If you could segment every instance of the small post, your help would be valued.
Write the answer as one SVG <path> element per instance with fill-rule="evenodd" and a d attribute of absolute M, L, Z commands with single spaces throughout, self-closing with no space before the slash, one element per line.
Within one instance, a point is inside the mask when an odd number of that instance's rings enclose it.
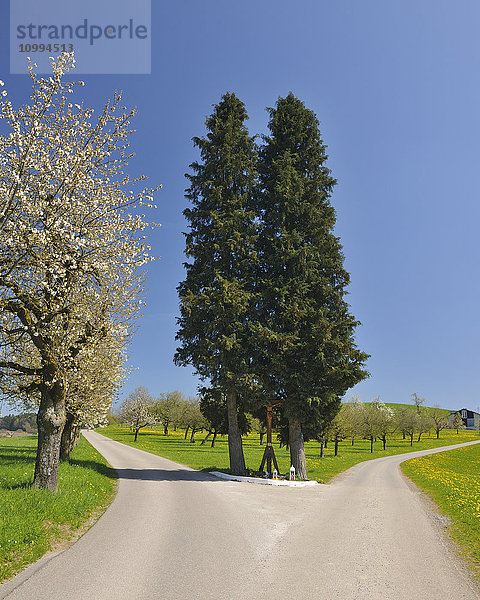
<path fill-rule="evenodd" d="M 274 469 L 273 472 L 273 477 L 271 477 L 275 480 L 278 479 L 278 473 L 277 469 Z"/>
<path fill-rule="evenodd" d="M 295 467 L 292 465 L 290 468 L 290 481 L 295 481 Z"/>

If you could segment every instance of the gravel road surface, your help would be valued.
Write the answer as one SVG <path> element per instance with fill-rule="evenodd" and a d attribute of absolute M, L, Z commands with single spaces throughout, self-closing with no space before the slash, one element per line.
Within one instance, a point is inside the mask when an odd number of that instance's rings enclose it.
<path fill-rule="evenodd" d="M 0 599 L 17 600 L 276 600 L 280 598 L 310 600 L 480 600 L 479 590 L 455 556 L 440 523 L 420 495 L 401 475 L 398 466 L 402 461 L 431 451 L 382 458 L 356 465 L 330 485 L 320 485 L 309 488 L 272 487 L 221 480 L 111 440 L 93 432 L 84 435 L 106 458 L 119 474 L 119 489 L 114 502 L 96 524 L 68 550 L 48 555 L 0 587 Z"/>

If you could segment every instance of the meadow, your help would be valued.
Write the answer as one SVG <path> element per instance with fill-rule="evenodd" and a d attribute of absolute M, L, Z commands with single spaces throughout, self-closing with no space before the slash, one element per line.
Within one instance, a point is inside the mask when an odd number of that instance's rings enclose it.
<path fill-rule="evenodd" d="M 82 438 L 72 453 L 70 461 L 61 464 L 58 493 L 31 488 L 36 454 L 36 437 L 0 438 L 0 582 L 11 577 L 60 543 L 69 539 L 73 540 L 91 525 L 113 499 L 116 487 L 116 474 L 99 453 Z M 469 473 L 480 473 L 480 449 L 476 446 L 404 462 L 405 473 L 434 498 L 441 508 L 460 524 L 454 528 L 455 539 L 463 544 L 470 540 L 468 555 L 480 565 L 480 537 L 477 533 L 480 515 L 480 476 Z M 434 434 L 426 435 L 411 448 L 409 441 L 396 436 L 388 440 L 385 452 L 380 442 L 376 442 L 374 452 L 370 453 L 370 442 L 365 440 L 343 440 L 339 446 L 339 455 L 335 458 L 331 442 L 320 459 L 320 443 L 308 442 L 305 447 L 310 478 L 326 483 L 339 473 L 362 461 L 390 455 L 432 448 L 479 439 L 479 432 L 443 430 L 438 441 Z M 226 436 L 218 436 L 214 449 L 210 447 L 210 440 L 201 445 L 204 435 L 197 433 L 195 444 L 184 438 L 184 430 L 172 431 L 166 436 L 161 428 L 142 429 L 135 444 L 133 433 L 127 427 L 111 426 L 98 431 L 108 437 L 200 470 L 228 470 L 228 442 Z M 260 445 L 258 433 L 244 436 L 244 448 L 247 467 L 253 471 L 259 468 L 265 445 Z M 286 473 L 289 469 L 289 452 L 275 441 L 274 445 L 281 472 Z"/>
<path fill-rule="evenodd" d="M 324 457 L 320 459 L 320 444 L 316 442 L 307 442 L 305 448 L 309 478 L 324 483 L 329 482 L 333 477 L 360 462 L 385 456 L 433 448 L 480 439 L 479 433 L 475 431 L 460 430 L 458 434 L 453 430 L 442 430 L 437 441 L 435 434 L 425 435 L 411 447 L 409 440 L 403 440 L 399 434 L 387 440 L 387 446 L 384 452 L 381 442 L 377 441 L 374 446 L 374 452 L 370 453 L 370 441 L 357 439 L 352 446 L 351 440 L 340 441 L 338 457 L 334 456 L 333 443 L 329 443 L 324 452 Z M 214 449 L 210 447 L 209 439 L 202 447 L 201 443 L 202 435 L 197 433 L 195 443 L 185 440 L 183 430 L 173 431 L 164 436 L 162 428 L 141 429 L 137 442 L 133 442 L 134 434 L 126 427 L 110 426 L 97 432 L 121 442 L 161 456 L 196 469 L 208 471 L 216 470 L 228 472 L 229 465 L 227 436 L 218 436 Z M 244 454 L 247 468 L 254 471 L 259 469 L 265 446 L 259 444 L 259 434 L 250 434 L 243 437 Z M 273 444 L 281 473 L 287 473 L 290 467 L 289 452 L 286 448 L 279 448 L 278 442 Z"/>
<path fill-rule="evenodd" d="M 0 582 L 11 577 L 61 542 L 74 538 L 94 522 L 112 500 L 116 489 L 116 474 L 101 455 L 83 438 L 72 453 L 70 461 L 61 463 L 57 494 L 48 490 L 33 489 L 31 485 L 34 472 L 37 440 L 35 436 L 24 437 L 0 438 Z"/>
<path fill-rule="evenodd" d="M 460 448 L 451 451 L 413 459 L 403 463 L 401 467 L 404 474 L 408 477 L 433 500 L 450 521 L 449 531 L 452 537 L 460 546 L 463 554 L 473 568 L 477 576 L 480 577 L 480 444 L 468 447 Z"/>

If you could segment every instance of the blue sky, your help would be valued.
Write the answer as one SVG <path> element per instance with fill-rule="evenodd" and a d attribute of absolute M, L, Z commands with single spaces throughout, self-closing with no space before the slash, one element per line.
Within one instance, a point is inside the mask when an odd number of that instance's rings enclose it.
<path fill-rule="evenodd" d="M 151 238 L 154 253 L 162 258 L 149 266 L 147 308 L 131 350 L 131 363 L 135 370 L 122 390 L 121 398 L 139 385 L 146 385 L 153 395 L 175 389 L 194 396 L 198 382 L 191 370 L 173 365 L 178 304 L 176 287 L 183 276 L 185 171 L 198 156 L 190 138 L 204 134 L 204 120 L 225 91 L 235 92 L 248 108 L 250 133 L 266 132 L 267 108 L 291 91 L 317 113 L 329 156 L 328 165 L 339 182 L 331 200 L 337 211 L 336 234 L 340 236 L 352 281 L 348 299 L 354 315 L 363 323 L 357 332 L 358 347 L 372 355 L 367 365 L 372 376 L 352 390 L 367 401 L 378 395 L 386 402 L 408 402 L 414 392 L 445 408 L 479 408 L 479 258 L 478 227 L 480 215 L 480 44 L 478 40 L 480 4 L 472 0 L 405 0 L 387 3 L 383 0 L 305 0 L 295 3 L 279 0 L 228 2 L 224 0 L 152 0 L 152 71 L 150 75 L 81 75 L 87 86 L 80 88 L 86 105 L 99 106 L 118 89 L 123 90 L 126 104 L 138 108 L 131 148 L 137 153 L 130 170 L 148 175 L 151 185 L 164 184 L 156 199 L 158 209 L 152 218 L 163 225 Z M 0 3 L 0 74 L 16 104 L 24 103 L 29 93 L 29 79 L 23 75 L 9 75 L 9 31 L 8 2 Z"/>

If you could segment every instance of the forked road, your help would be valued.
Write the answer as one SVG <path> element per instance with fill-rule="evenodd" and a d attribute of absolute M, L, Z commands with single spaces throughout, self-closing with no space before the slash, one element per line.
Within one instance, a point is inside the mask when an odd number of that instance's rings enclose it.
<path fill-rule="evenodd" d="M 12 600 L 207 600 L 270 600 L 282 598 L 308 600 L 468 600 L 480 598 L 479 592 L 457 561 L 438 524 L 419 495 L 401 476 L 398 465 L 401 461 L 427 452 L 382 458 L 357 465 L 331 485 L 308 488 L 275 487 L 223 481 L 115 442 L 89 431 L 85 436 L 118 471 L 120 479 L 118 493 L 112 505 L 95 525 L 69 549 L 40 561 L 0 588 L 0 598 Z"/>

